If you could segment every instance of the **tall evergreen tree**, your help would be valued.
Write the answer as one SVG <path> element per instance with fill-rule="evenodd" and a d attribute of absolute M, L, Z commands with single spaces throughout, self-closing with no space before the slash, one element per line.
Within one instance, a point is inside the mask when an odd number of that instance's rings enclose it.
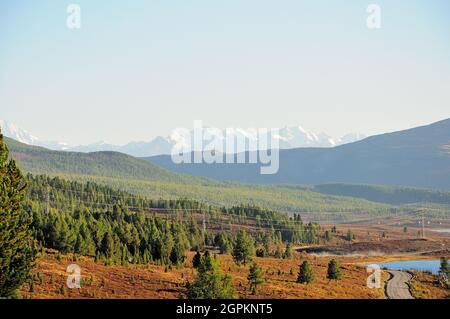
<path fill-rule="evenodd" d="M 101 242 L 100 249 L 99 249 L 101 254 L 107 259 L 111 259 L 113 257 L 114 249 L 114 241 L 112 236 L 108 233 L 109 232 L 105 233 Z"/>
<path fill-rule="evenodd" d="M 254 296 L 256 294 L 257 286 L 264 283 L 264 274 L 262 268 L 260 267 L 255 263 L 253 263 L 250 267 L 248 277 L 247 277 L 249 284 L 250 291 L 251 291 Z"/>
<path fill-rule="evenodd" d="M 351 229 L 348 229 L 345 239 L 348 241 L 352 241 L 355 237 Z"/>
<path fill-rule="evenodd" d="M 237 265 L 243 264 L 246 265 L 246 263 L 252 260 L 252 258 L 255 254 L 255 249 L 253 239 L 243 230 L 239 230 L 236 238 L 236 242 L 233 249 L 233 258 Z"/>
<path fill-rule="evenodd" d="M 333 259 L 329 262 L 328 267 L 327 274 L 327 278 L 331 280 L 340 280 L 341 278 L 341 270 L 339 265 L 336 259 Z"/>
<path fill-rule="evenodd" d="M 269 256 L 270 254 L 270 247 L 272 243 L 272 239 L 270 234 L 267 231 L 264 235 L 263 240 L 264 254 L 265 256 Z"/>
<path fill-rule="evenodd" d="M 440 262 L 440 273 L 447 276 L 448 277 L 450 277 L 450 266 L 449 261 L 447 257 L 441 257 Z"/>
<path fill-rule="evenodd" d="M 291 259 L 293 255 L 292 252 L 292 245 L 289 241 L 286 246 L 286 247 L 283 257 L 286 259 Z"/>
<path fill-rule="evenodd" d="M 21 172 L 17 166 L 14 160 L 8 160 L 9 151 L 7 147 L 4 143 L 3 136 L 0 131 L 0 297 L 17 297 L 17 291 L 23 282 L 27 279 L 34 260 L 36 251 L 35 244 L 29 229 L 30 221 L 22 211 L 22 207 L 26 191 L 26 182 Z"/>
<path fill-rule="evenodd" d="M 300 283 L 304 283 L 308 284 L 313 282 L 315 278 L 315 275 L 313 270 L 309 264 L 308 261 L 305 261 L 301 264 L 300 269 L 298 275 L 297 282 Z"/>
<path fill-rule="evenodd" d="M 327 230 L 327 232 L 326 230 L 324 235 L 325 237 L 326 242 L 327 241 L 331 241 L 332 239 L 332 234 L 331 232 Z"/>
<path fill-rule="evenodd" d="M 194 268 L 198 268 L 200 266 L 201 262 L 201 255 L 199 250 L 197 250 L 197 251 L 193 258 L 192 263 Z"/>
<path fill-rule="evenodd" d="M 178 267 L 180 267 L 184 261 L 186 257 L 185 254 L 185 249 L 186 249 L 183 243 L 179 241 L 176 241 L 172 249 L 170 256 L 170 261 L 175 265 Z"/>
<path fill-rule="evenodd" d="M 219 247 L 221 255 L 222 254 L 227 254 L 230 252 L 231 248 L 230 242 L 229 241 L 226 235 L 222 233 L 218 234 L 217 234 L 214 241 L 214 244 Z"/>
<path fill-rule="evenodd" d="M 220 268 L 220 263 L 218 259 L 213 257 L 209 254 L 205 254 L 198 269 L 198 274 L 194 282 L 187 285 L 188 291 L 188 297 L 191 299 L 230 299 L 235 298 L 235 293 L 231 284 L 231 276 L 223 274 Z"/>

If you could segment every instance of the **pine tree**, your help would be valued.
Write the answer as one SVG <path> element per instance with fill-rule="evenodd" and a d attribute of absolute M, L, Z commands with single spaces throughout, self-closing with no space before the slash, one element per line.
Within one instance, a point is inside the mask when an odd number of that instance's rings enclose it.
<path fill-rule="evenodd" d="M 215 237 L 214 244 L 219 247 L 221 255 L 222 254 L 227 254 L 230 252 L 231 248 L 228 238 L 222 232 Z"/>
<path fill-rule="evenodd" d="M 159 251 L 160 257 L 162 261 L 164 264 L 168 264 L 170 260 L 169 258 L 173 248 L 174 244 L 173 236 L 172 235 L 169 229 L 168 229 L 162 234 L 164 235 L 160 238 L 159 247 Z"/>
<path fill-rule="evenodd" d="M 285 253 L 284 251 L 284 256 L 282 256 L 286 259 L 291 259 L 292 257 L 292 245 L 289 241 L 286 246 Z"/>
<path fill-rule="evenodd" d="M 449 261 L 447 257 L 441 257 L 440 262 L 440 273 L 447 276 L 448 277 L 450 277 L 450 266 Z"/>
<path fill-rule="evenodd" d="M 327 230 L 326 232 L 325 230 L 325 239 L 326 241 L 330 241 L 332 240 L 332 236 L 331 232 Z"/>
<path fill-rule="evenodd" d="M 200 251 L 197 250 L 196 254 L 194 256 L 192 261 L 193 267 L 194 268 L 198 268 L 201 262 L 201 256 Z"/>
<path fill-rule="evenodd" d="M 253 240 L 244 230 L 239 230 L 236 238 L 236 242 L 233 251 L 233 258 L 237 265 L 243 264 L 246 265 L 246 263 L 252 260 L 252 258 L 255 254 L 255 249 Z"/>
<path fill-rule="evenodd" d="M 177 231 L 175 238 L 176 238 L 170 256 L 170 261 L 175 265 L 178 267 L 181 267 L 183 263 L 186 258 L 185 254 L 185 250 L 189 247 L 189 243 L 185 241 L 181 231 Z"/>
<path fill-rule="evenodd" d="M 336 259 L 332 259 L 329 263 L 328 265 L 327 278 L 331 280 L 340 280 L 341 278 L 341 270 L 339 265 Z"/>
<path fill-rule="evenodd" d="M 354 237 L 353 233 L 351 229 L 348 229 L 347 234 L 345 238 L 347 241 L 351 241 L 355 238 Z"/>
<path fill-rule="evenodd" d="M 101 242 L 100 249 L 100 253 L 108 260 L 112 258 L 114 251 L 114 241 L 111 235 L 107 232 L 108 233 L 105 233 Z"/>
<path fill-rule="evenodd" d="M 86 255 L 87 253 L 86 244 L 81 234 L 78 234 L 76 242 L 74 248 L 74 252 L 79 254 Z"/>
<path fill-rule="evenodd" d="M 309 264 L 308 261 L 305 261 L 301 264 L 300 269 L 298 275 L 297 282 L 300 283 L 304 283 L 308 284 L 313 282 L 315 278 L 315 275 L 313 270 Z"/>
<path fill-rule="evenodd" d="M 13 159 L 8 161 L 9 152 L 3 140 L 3 136 L 0 132 L 0 297 L 16 297 L 18 289 L 27 279 L 35 257 L 36 251 L 36 247 L 29 227 L 30 221 L 22 212 L 22 206 L 26 192 L 26 182 L 21 172 Z"/>
<path fill-rule="evenodd" d="M 256 294 L 257 286 L 264 283 L 264 273 L 262 269 L 255 263 L 253 263 L 250 267 L 248 277 L 247 277 L 249 284 L 250 291 L 251 291 L 254 296 Z"/>
<path fill-rule="evenodd" d="M 198 268 L 198 275 L 193 283 L 187 285 L 188 291 L 188 298 L 193 299 L 230 299 L 235 298 L 235 293 L 232 286 L 230 276 L 222 274 L 220 267 L 220 263 L 218 259 L 213 257 L 209 254 L 205 254 Z"/>

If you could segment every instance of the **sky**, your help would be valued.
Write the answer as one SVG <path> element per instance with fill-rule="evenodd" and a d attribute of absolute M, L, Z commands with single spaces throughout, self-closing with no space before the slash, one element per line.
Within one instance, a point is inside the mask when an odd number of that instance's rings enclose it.
<path fill-rule="evenodd" d="M 103 140 L 111 143 L 122 144 L 134 140 L 149 140 L 158 135 L 166 136 L 175 128 L 192 128 L 194 120 L 200 120 L 209 126 L 224 128 L 273 128 L 299 125 L 316 132 L 325 132 L 336 138 L 352 131 L 370 135 L 414 127 L 450 117 L 450 0 L 399 0 L 395 1 L 333 0 L 229 0 L 225 1 L 197 0 L 132 0 L 125 1 L 75 0 L 1 0 L 0 5 L 0 119 L 15 123 L 43 140 L 56 140 L 76 144 L 85 144 Z M 366 9 L 373 2 L 381 7 L 381 29 L 369 29 L 366 24 L 368 16 Z M 67 28 L 67 5 L 77 3 L 81 9 L 81 29 Z"/>

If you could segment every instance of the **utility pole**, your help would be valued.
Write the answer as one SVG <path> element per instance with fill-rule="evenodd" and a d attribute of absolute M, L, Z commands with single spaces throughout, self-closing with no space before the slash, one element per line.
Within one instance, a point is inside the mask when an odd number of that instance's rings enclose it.
<path fill-rule="evenodd" d="M 203 231 L 206 232 L 206 223 L 205 212 L 203 212 L 203 222 L 202 220 Z"/>
<path fill-rule="evenodd" d="M 205 247 L 206 245 L 206 226 L 205 211 L 203 211 L 203 218 L 202 223 L 203 229 L 204 245 Z"/>
<path fill-rule="evenodd" d="M 203 211 L 203 231 L 206 235 L 206 220 L 205 211 Z"/>
<path fill-rule="evenodd" d="M 46 203 L 46 214 L 49 215 L 49 208 L 50 194 L 50 190 L 48 186 L 47 188 Z"/>
<path fill-rule="evenodd" d="M 425 220 L 423 216 L 422 217 L 422 238 L 425 239 Z"/>

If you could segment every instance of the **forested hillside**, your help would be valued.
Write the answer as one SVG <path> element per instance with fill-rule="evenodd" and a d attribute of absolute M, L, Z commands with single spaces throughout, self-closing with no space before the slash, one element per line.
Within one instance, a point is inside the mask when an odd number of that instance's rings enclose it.
<path fill-rule="evenodd" d="M 106 152 L 84 153 L 56 151 L 49 150 L 41 147 L 32 146 L 21 143 L 9 138 L 4 139 L 9 148 L 12 156 L 20 165 L 23 170 L 32 173 L 40 174 L 41 173 L 51 174 L 80 175 L 110 177 L 128 179 L 135 179 L 156 180 L 162 182 L 191 183 L 201 183 L 203 179 L 182 174 L 174 173 L 143 160 L 135 158 L 131 156 L 116 152 Z"/>
<path fill-rule="evenodd" d="M 35 238 L 42 247 L 53 248 L 63 253 L 75 253 L 88 256 L 93 256 L 108 263 L 145 263 L 152 261 L 169 265 L 181 265 L 187 250 L 202 249 L 205 245 L 216 246 L 225 253 L 230 251 L 235 243 L 235 232 L 243 227 L 251 234 L 256 245 L 269 242 L 318 243 L 322 235 L 319 226 L 313 223 L 303 224 L 300 217 L 290 218 L 284 214 L 259 208 L 255 206 L 243 206 L 227 208 L 216 207 L 189 200 L 151 200 L 93 183 L 82 183 L 44 176 L 35 176 L 28 174 L 28 193 L 23 218 L 31 218 L 31 229 Z M 202 221 L 195 217 L 199 214 L 205 216 L 205 228 Z"/>
<path fill-rule="evenodd" d="M 401 204 L 422 203 L 450 204 L 450 192 L 444 191 L 406 187 L 396 187 L 376 185 L 344 184 L 325 184 L 314 186 L 314 190 L 321 193 L 342 196 L 348 196 L 367 199 L 367 200 L 377 202 L 397 205 Z"/>
<path fill-rule="evenodd" d="M 219 206 L 229 206 L 247 204 L 289 213 L 300 212 L 314 214 L 314 220 L 324 219 L 343 220 L 398 213 L 398 209 L 388 205 L 370 202 L 362 199 L 321 194 L 304 187 L 296 187 L 261 185 L 251 185 L 217 181 L 174 173 L 143 160 L 119 153 L 110 152 L 92 153 L 77 153 L 57 151 L 51 151 L 44 148 L 29 146 L 10 139 L 6 139 L 11 155 L 19 164 L 24 171 L 35 174 L 45 174 L 83 182 L 93 182 L 129 192 L 135 195 L 139 195 L 154 199 L 164 198 L 169 199 L 188 198 Z"/>

